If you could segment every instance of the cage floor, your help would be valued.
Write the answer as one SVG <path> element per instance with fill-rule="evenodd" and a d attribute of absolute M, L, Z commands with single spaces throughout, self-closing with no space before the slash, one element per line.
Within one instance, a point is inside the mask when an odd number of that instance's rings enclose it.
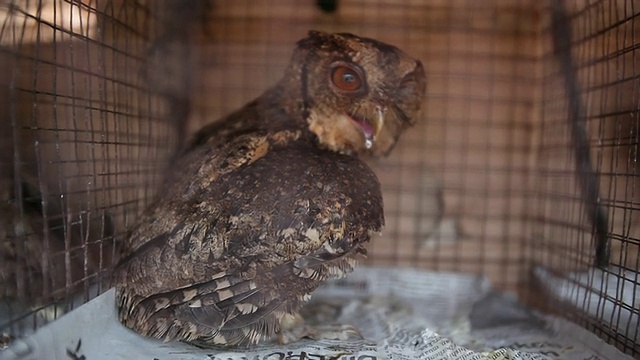
<path fill-rule="evenodd" d="M 350 324 L 360 329 L 363 339 L 351 339 L 343 341 L 317 341 L 305 339 L 287 345 L 269 344 L 243 350 L 201 349 L 180 342 L 166 343 L 142 337 L 118 323 L 114 302 L 115 291 L 111 290 L 41 329 L 31 336 L 16 340 L 5 350 L 0 352 L 0 359 L 226 359 L 319 359 L 368 360 L 401 358 L 406 359 L 569 359 L 631 359 L 585 330 L 567 321 L 539 314 L 524 307 L 512 296 L 495 292 L 485 278 L 454 273 L 441 273 L 402 269 L 390 269 L 361 267 L 346 279 L 330 283 L 316 292 L 313 299 L 303 314 L 309 324 L 317 323 Z"/>

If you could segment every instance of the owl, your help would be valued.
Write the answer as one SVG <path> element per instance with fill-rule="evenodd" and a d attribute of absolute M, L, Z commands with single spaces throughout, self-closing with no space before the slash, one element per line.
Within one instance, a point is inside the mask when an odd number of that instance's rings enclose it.
<path fill-rule="evenodd" d="M 422 64 L 395 47 L 372 39 L 349 34 L 312 31 L 298 43 L 282 79 L 273 87 L 234 113 L 201 129 L 180 154 L 157 197 L 140 217 L 124 245 L 124 253 L 113 274 L 120 322 L 143 335 L 168 341 L 180 340 L 207 347 L 247 346 L 272 339 L 286 342 L 290 334 L 310 335 L 297 331 L 304 324 L 298 312 L 317 287 L 327 280 L 339 278 L 352 271 L 357 262 L 366 255 L 366 247 L 372 234 L 381 232 L 384 222 L 380 184 L 376 176 L 358 155 L 384 156 L 392 149 L 401 133 L 416 121 L 425 89 L 425 77 Z"/>

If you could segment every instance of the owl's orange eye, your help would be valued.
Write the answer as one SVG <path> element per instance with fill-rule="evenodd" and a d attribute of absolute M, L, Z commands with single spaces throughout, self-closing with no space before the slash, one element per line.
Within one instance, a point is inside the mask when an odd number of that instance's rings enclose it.
<path fill-rule="evenodd" d="M 355 69 L 349 66 L 343 65 L 339 65 L 333 69 L 331 79 L 333 83 L 339 90 L 346 91 L 354 91 L 359 90 L 362 86 L 362 80 L 359 72 Z"/>

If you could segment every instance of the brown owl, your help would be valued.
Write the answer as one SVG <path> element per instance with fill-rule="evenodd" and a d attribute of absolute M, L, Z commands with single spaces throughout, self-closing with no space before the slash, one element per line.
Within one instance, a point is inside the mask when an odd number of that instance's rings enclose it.
<path fill-rule="evenodd" d="M 422 64 L 391 45 L 345 33 L 334 34 L 312 31 L 308 37 L 299 41 L 282 80 L 258 98 L 225 118 L 201 129 L 176 162 L 159 195 L 132 229 L 114 276 L 120 321 L 141 334 L 165 340 L 183 340 L 202 346 L 250 345 L 276 337 L 282 341 L 300 322 L 298 311 L 318 286 L 328 279 L 340 278 L 353 269 L 358 259 L 364 256 L 371 233 L 381 232 L 384 221 L 380 185 L 375 175 L 356 154 L 384 155 L 390 151 L 401 132 L 415 121 L 424 94 L 425 82 Z"/>

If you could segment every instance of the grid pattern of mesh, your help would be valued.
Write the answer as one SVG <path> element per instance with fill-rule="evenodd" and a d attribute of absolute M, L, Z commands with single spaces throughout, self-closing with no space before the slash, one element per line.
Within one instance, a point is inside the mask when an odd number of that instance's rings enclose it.
<path fill-rule="evenodd" d="M 532 215 L 532 256 L 535 266 L 544 266 L 572 283 L 567 300 L 571 305 L 550 297 L 545 298 L 547 310 L 561 312 L 632 355 L 639 355 L 640 300 L 633 294 L 638 293 L 640 261 L 640 199 L 638 189 L 638 135 L 640 120 L 640 3 L 636 1 L 601 1 L 567 1 L 565 10 L 572 36 L 569 45 L 581 106 L 577 122 L 586 129 L 586 147 L 572 140 L 568 117 L 572 106 L 563 81 L 567 78 L 562 72 L 551 38 L 555 33 L 552 24 L 551 7 L 543 20 L 542 62 L 543 66 L 542 115 L 540 134 L 536 142 L 536 169 L 535 210 Z M 580 183 L 587 174 L 576 166 L 575 146 L 579 146 L 578 151 L 590 152 L 592 170 L 598 174 L 600 202 L 609 218 L 610 265 L 606 270 L 592 269 L 597 241 L 588 216 L 588 207 Z M 579 281 L 579 273 L 585 273 L 584 279 Z"/>
<path fill-rule="evenodd" d="M 568 0 L 566 6 L 568 25 L 573 35 L 569 47 L 581 100 L 581 123 L 586 129 L 588 149 L 572 141 L 566 75 L 553 40 L 558 34 L 553 22 L 554 1 L 468 0 L 399 1 L 339 0 L 336 12 L 320 10 L 316 1 L 289 0 L 187 1 L 164 0 L 151 2 L 118 0 L 84 1 L 0 1 L 0 64 L 9 71 L 0 72 L 0 190 L 1 200 L 0 254 L 16 263 L 13 273 L 0 266 L 11 277 L 12 295 L 6 286 L 2 298 L 39 299 L 27 308 L 13 309 L 8 323 L 0 322 L 0 330 L 28 326 L 52 315 L 34 316 L 35 311 L 54 303 L 66 304 L 53 310 L 70 310 L 74 293 L 82 304 L 104 288 L 93 288 L 110 270 L 127 227 L 150 200 L 172 153 L 192 132 L 251 101 L 281 77 L 295 42 L 312 29 L 333 32 L 350 32 L 394 44 L 423 62 L 428 80 L 423 116 L 417 125 L 405 134 L 389 159 L 368 159 L 383 184 L 387 228 L 382 237 L 373 239 L 368 264 L 482 273 L 499 289 L 516 291 L 523 300 L 570 317 L 631 354 L 638 355 L 638 299 L 626 297 L 636 291 L 640 252 L 638 177 L 636 166 L 639 125 L 640 4 L 634 0 Z M 591 165 L 599 180 L 599 201 L 608 216 L 612 266 L 607 271 L 593 272 L 595 237 L 576 165 L 576 147 L 591 154 Z M 571 281 L 576 291 L 571 305 L 539 292 L 531 274 L 541 267 Z M 635 315 L 636 324 L 619 318 L 619 309 Z M 580 290 L 590 289 L 598 301 L 589 303 Z M 586 282 L 575 281 L 575 273 L 589 274 Z M 603 273 L 615 282 L 607 292 Z M 609 303 L 614 311 L 603 311 Z"/>
<path fill-rule="evenodd" d="M 125 1 L 77 2 L 51 1 L 4 1 L 0 3 L 0 93 L 1 156 L 0 183 L 0 257 L 2 312 L 0 328 L 12 334 L 19 334 L 56 317 L 105 290 L 104 283 L 117 257 L 117 244 L 123 237 L 127 226 L 152 196 L 173 143 L 177 143 L 175 127 L 168 119 L 170 107 L 165 97 L 150 91 L 144 73 L 149 39 L 157 32 L 151 25 L 154 16 L 143 3 Z"/>

